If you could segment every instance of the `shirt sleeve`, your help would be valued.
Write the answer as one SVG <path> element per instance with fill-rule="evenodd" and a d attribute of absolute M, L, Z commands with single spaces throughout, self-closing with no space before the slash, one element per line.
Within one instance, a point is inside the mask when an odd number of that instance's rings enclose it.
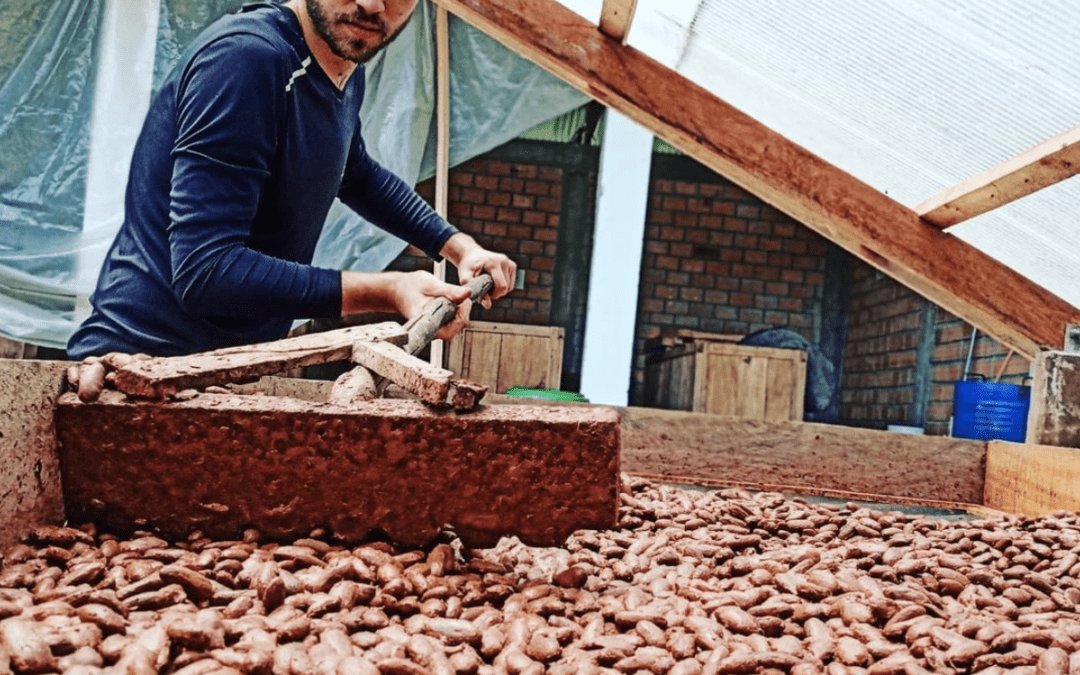
<path fill-rule="evenodd" d="M 443 260 L 439 252 L 446 241 L 458 230 L 447 222 L 406 183 L 402 179 L 379 164 L 368 154 L 358 128 L 352 147 L 339 195 L 339 199 L 371 223 L 420 249 L 436 261 Z"/>
<path fill-rule="evenodd" d="M 174 289 L 186 310 L 206 317 L 328 317 L 340 315 L 341 295 L 340 272 L 276 258 L 254 250 L 247 245 L 283 122 L 287 66 L 272 44 L 257 36 L 236 33 L 205 46 L 183 72 L 177 87 L 177 139 L 172 152 L 173 170 L 170 197 L 169 241 Z"/>

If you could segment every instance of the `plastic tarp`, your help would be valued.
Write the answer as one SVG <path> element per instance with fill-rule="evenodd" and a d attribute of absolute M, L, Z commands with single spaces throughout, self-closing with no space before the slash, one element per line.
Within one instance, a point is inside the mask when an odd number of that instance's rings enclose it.
<path fill-rule="evenodd" d="M 83 315 L 103 255 L 122 219 L 125 168 L 150 95 L 173 66 L 182 50 L 209 22 L 243 4 L 235 0 L 77 0 L 0 0 L 0 335 L 41 346 L 62 348 Z M 459 20 L 451 16 L 451 166 L 507 142 L 540 123 L 583 104 L 588 98 Z M 435 8 L 423 2 L 403 34 L 367 66 L 368 92 L 361 114 L 365 138 L 372 156 L 406 180 L 415 183 L 435 175 Z M 381 270 L 403 250 L 405 243 L 368 224 L 341 204 L 334 204 L 314 259 L 316 265 L 359 270 Z M 103 103 L 107 98 L 133 121 L 117 124 Z M 150 26 L 153 44 L 138 28 Z M 130 56 L 139 53 L 153 54 L 143 62 Z"/>

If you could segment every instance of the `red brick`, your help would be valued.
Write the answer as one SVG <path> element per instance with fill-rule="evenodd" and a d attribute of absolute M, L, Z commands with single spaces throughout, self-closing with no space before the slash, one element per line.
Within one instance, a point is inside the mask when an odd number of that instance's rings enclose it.
<path fill-rule="evenodd" d="M 685 211 L 683 212 L 676 212 L 674 215 L 674 220 L 676 225 L 686 228 L 691 228 L 699 225 L 697 215 Z"/>
<path fill-rule="evenodd" d="M 740 293 L 730 293 L 729 300 L 730 304 L 736 307 L 749 307 L 753 306 L 753 296 L 746 293 L 738 292 Z"/>
<path fill-rule="evenodd" d="M 695 273 L 700 273 L 704 271 L 705 265 L 705 261 L 701 259 L 688 258 L 684 258 L 681 264 L 681 269 L 686 272 Z"/>
<path fill-rule="evenodd" d="M 674 256 L 683 257 L 688 257 L 692 255 L 692 245 L 685 243 L 670 243 L 670 254 Z"/>
<path fill-rule="evenodd" d="M 486 203 L 493 206 L 507 206 L 511 205 L 513 197 L 510 193 L 504 192 L 493 192 L 495 191 L 487 193 L 486 198 Z"/>
<path fill-rule="evenodd" d="M 525 193 L 532 195 L 541 195 L 541 196 L 550 194 L 550 186 L 547 182 L 535 181 L 526 181 L 524 189 Z"/>
<path fill-rule="evenodd" d="M 744 261 L 751 264 L 758 265 L 765 265 L 767 262 L 767 253 L 760 250 L 747 250 L 744 254 Z"/>
<path fill-rule="evenodd" d="M 521 217 L 522 223 L 529 225 L 536 226 L 545 226 L 547 222 L 547 215 L 540 212 L 529 210 L 522 211 Z M 549 228 L 543 227 L 543 229 L 538 229 L 534 231 L 533 237 L 539 239 L 538 233 L 548 229 Z"/>
<path fill-rule="evenodd" d="M 497 177 L 489 175 L 476 175 L 473 184 L 478 188 L 485 190 L 498 190 L 499 182 Z"/>
<path fill-rule="evenodd" d="M 501 191 L 511 193 L 520 193 L 524 191 L 525 181 L 520 179 L 508 177 L 499 178 L 498 185 L 498 189 Z"/>
<path fill-rule="evenodd" d="M 494 220 L 496 216 L 496 211 L 495 207 L 484 205 L 478 205 L 473 207 L 472 214 L 473 218 L 484 220 Z"/>
<path fill-rule="evenodd" d="M 466 186 L 472 186 L 474 177 L 472 173 L 464 171 L 451 171 L 449 175 L 449 185 Z"/>
<path fill-rule="evenodd" d="M 538 174 L 539 168 L 533 164 L 517 163 L 512 166 L 513 175 L 523 178 L 535 178 Z"/>
<path fill-rule="evenodd" d="M 497 210 L 497 214 L 496 218 L 501 222 L 513 223 L 520 222 L 521 214 L 519 210 L 505 207 L 502 207 Z"/>
<path fill-rule="evenodd" d="M 561 184 L 563 174 L 562 170 L 554 167 L 541 167 L 538 172 L 537 177 L 543 180 Z"/>
<path fill-rule="evenodd" d="M 678 194 L 685 195 L 694 195 L 698 194 L 698 190 L 699 184 L 695 182 L 681 181 L 677 181 L 675 185 L 675 190 Z"/>
<path fill-rule="evenodd" d="M 725 276 L 730 275 L 730 263 L 711 260 L 706 262 L 706 272 L 712 275 L 721 276 Z"/>
<path fill-rule="evenodd" d="M 658 256 L 656 262 L 656 267 L 660 269 L 669 270 L 679 270 L 679 258 L 667 255 L 662 256 Z"/>
<path fill-rule="evenodd" d="M 492 222 L 484 223 L 483 230 L 484 234 L 494 237 L 505 237 L 508 229 L 507 225 L 500 223 Z"/>
<path fill-rule="evenodd" d="M 522 209 L 532 209 L 535 201 L 535 199 L 528 195 L 516 194 L 512 196 L 511 204 L 515 207 Z"/>
<path fill-rule="evenodd" d="M 470 205 L 458 202 L 453 202 L 448 204 L 448 216 L 453 219 L 462 218 L 467 218 L 471 216 L 472 208 Z"/>
<path fill-rule="evenodd" d="M 558 214 L 561 209 L 561 201 L 559 198 L 551 197 L 542 197 L 536 199 L 536 207 L 537 209 L 551 213 Z"/>
<path fill-rule="evenodd" d="M 664 198 L 663 205 L 665 209 L 678 213 L 686 210 L 686 199 L 679 197 L 669 196 Z"/>

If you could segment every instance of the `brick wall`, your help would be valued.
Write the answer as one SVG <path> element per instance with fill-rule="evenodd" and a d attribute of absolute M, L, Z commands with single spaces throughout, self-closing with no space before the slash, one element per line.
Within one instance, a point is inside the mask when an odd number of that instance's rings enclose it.
<path fill-rule="evenodd" d="M 813 341 L 819 316 L 824 264 L 825 240 L 718 175 L 704 170 L 685 157 L 655 156 L 647 213 L 630 403 L 642 402 L 647 340 L 666 329 L 683 328 L 715 333 L 744 335 L 763 328 L 786 327 Z"/>
<path fill-rule="evenodd" d="M 871 426 L 885 427 L 889 424 L 911 424 L 918 418 L 915 377 L 921 334 L 924 301 L 917 295 L 867 265 L 857 264 L 854 269 L 841 388 L 841 418 Z"/>
<path fill-rule="evenodd" d="M 971 326 L 940 307 L 933 306 L 915 292 L 859 261 L 855 265 L 841 387 L 841 418 L 849 423 L 880 428 L 893 424 L 922 426 L 927 434 L 944 435 L 949 434 L 955 381 L 962 379 L 972 336 Z M 1031 362 L 1019 355 L 1008 356 L 1009 350 L 987 335 L 979 333 L 976 339 L 970 371 L 984 380 L 1008 383 L 1024 384 Z M 927 379 L 925 394 L 920 395 L 919 374 Z"/>
<path fill-rule="evenodd" d="M 945 435 L 949 433 L 949 420 L 953 413 L 954 382 L 966 377 L 1019 385 L 1030 384 L 1027 380 L 1031 363 L 1026 357 L 1016 354 L 1009 355 L 1009 349 L 984 333 L 977 333 L 973 350 L 971 350 L 972 329 L 970 325 L 943 309 L 936 307 L 935 320 L 935 341 L 933 357 L 933 386 L 927 408 L 927 433 Z M 972 354 L 969 376 L 965 376 L 965 366 L 970 349 Z"/>
<path fill-rule="evenodd" d="M 481 157 L 467 162 L 453 169 L 449 177 L 448 204 L 449 220 L 461 230 L 470 234 L 484 247 L 510 256 L 524 272 L 524 287 L 503 298 L 488 311 L 477 305 L 472 315 L 472 320 L 538 325 L 551 325 L 551 298 L 561 204 L 562 169 Z M 401 270 L 432 269 L 432 261 L 417 249 L 410 247 L 387 269 Z M 434 202 L 434 180 L 429 180 L 417 185 L 417 192 L 429 202 Z"/>

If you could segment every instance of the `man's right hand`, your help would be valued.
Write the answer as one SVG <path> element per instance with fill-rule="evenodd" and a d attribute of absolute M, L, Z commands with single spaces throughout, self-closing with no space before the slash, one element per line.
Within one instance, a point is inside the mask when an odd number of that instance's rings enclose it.
<path fill-rule="evenodd" d="M 417 315 L 429 301 L 443 296 L 458 306 L 454 318 L 440 329 L 435 338 L 448 340 L 466 327 L 471 309 L 470 291 L 467 287 L 450 284 L 439 280 L 432 274 L 426 271 L 367 273 L 344 271 L 342 275 L 342 315 L 370 312 L 396 312 L 407 320 Z"/>

